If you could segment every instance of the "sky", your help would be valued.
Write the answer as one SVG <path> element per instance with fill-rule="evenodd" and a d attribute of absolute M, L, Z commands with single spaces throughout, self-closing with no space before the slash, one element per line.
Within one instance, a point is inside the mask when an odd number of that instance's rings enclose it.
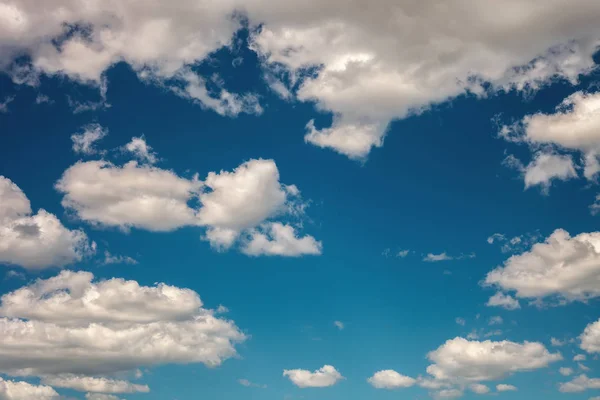
<path fill-rule="evenodd" d="M 587 0 L 475 1 L 343 1 L 183 0 L 172 2 L 121 0 L 0 0 L 0 400 L 198 400 L 354 400 L 497 399 L 600 400 L 600 232 L 597 227 L 600 216 L 600 2 Z"/>

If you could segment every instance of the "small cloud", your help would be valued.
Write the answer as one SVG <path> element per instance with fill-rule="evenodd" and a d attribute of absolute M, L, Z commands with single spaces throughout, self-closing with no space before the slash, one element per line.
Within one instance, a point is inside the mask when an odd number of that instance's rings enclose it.
<path fill-rule="evenodd" d="M 410 251 L 407 249 L 403 250 L 401 250 L 395 255 L 400 258 L 404 258 L 408 255 Z"/>
<path fill-rule="evenodd" d="M 265 389 L 268 386 L 264 384 L 257 384 L 250 381 L 246 379 L 239 379 L 238 382 L 241 385 L 247 387 L 252 387 Z"/>
<path fill-rule="evenodd" d="M 391 249 L 389 248 L 387 248 L 383 250 L 381 254 L 386 258 L 389 258 L 391 254 Z"/>
<path fill-rule="evenodd" d="M 141 162 L 145 162 L 149 164 L 155 164 L 158 160 L 156 153 L 152 149 L 152 147 L 147 144 L 144 136 L 143 135 L 139 137 L 133 137 L 130 142 L 125 145 L 123 149 L 131 154 Z"/>
<path fill-rule="evenodd" d="M 466 324 L 466 322 L 464 318 L 458 317 L 455 320 L 456 324 L 463 326 L 467 325 Z"/>
<path fill-rule="evenodd" d="M 340 330 L 344 330 L 345 326 L 343 322 L 339 321 L 334 321 L 334 325 Z"/>
<path fill-rule="evenodd" d="M 551 337 L 551 345 L 555 347 L 560 347 L 565 345 L 565 341 L 562 341 L 553 337 Z"/>
<path fill-rule="evenodd" d="M 493 325 L 499 325 L 503 323 L 503 321 L 502 317 L 498 316 L 494 316 L 489 319 L 488 325 L 492 326 Z"/>
<path fill-rule="evenodd" d="M 12 270 L 8 270 L 5 275 L 5 279 L 19 279 L 23 280 L 26 278 L 24 273 L 18 271 Z"/>
<path fill-rule="evenodd" d="M 13 101 L 15 97 L 13 96 L 8 96 L 10 97 L 6 97 L 4 100 L 0 101 L 0 113 L 7 113 L 8 111 L 8 105 Z"/>
<path fill-rule="evenodd" d="M 490 297 L 485 306 L 492 307 L 501 307 L 507 310 L 515 310 L 521 308 L 519 301 L 510 295 L 499 292 Z"/>
<path fill-rule="evenodd" d="M 559 373 L 563 376 L 569 376 L 573 374 L 574 372 L 572 368 L 565 367 L 561 367 L 560 369 L 559 367 Z"/>
<path fill-rule="evenodd" d="M 584 361 L 586 360 L 586 356 L 583 354 L 577 354 L 579 355 L 574 356 L 573 361 Z"/>
<path fill-rule="evenodd" d="M 100 141 L 102 139 L 108 134 L 107 130 L 98 124 L 91 124 L 84 126 L 82 132 L 75 134 L 71 135 L 71 139 L 73 143 L 72 148 L 75 153 L 79 153 L 87 155 L 90 155 L 98 153 L 94 146 L 96 142 Z"/>
<path fill-rule="evenodd" d="M 38 94 L 35 101 L 37 105 L 38 104 L 43 104 L 45 103 L 50 104 L 55 103 L 46 95 L 42 94 Z"/>
<path fill-rule="evenodd" d="M 437 262 L 444 261 L 453 260 L 453 257 L 450 256 L 445 253 L 447 252 L 443 252 L 439 254 L 428 253 L 423 259 L 423 261 L 428 262 Z"/>
<path fill-rule="evenodd" d="M 104 256 L 103 264 L 105 265 L 116 264 L 126 264 L 133 265 L 138 264 L 138 261 L 128 256 L 116 255 L 112 255 L 109 251 L 105 251 L 104 254 L 105 258 Z"/>
<path fill-rule="evenodd" d="M 229 312 L 229 309 L 226 307 L 222 305 L 219 305 L 215 311 L 215 314 L 224 314 Z"/>

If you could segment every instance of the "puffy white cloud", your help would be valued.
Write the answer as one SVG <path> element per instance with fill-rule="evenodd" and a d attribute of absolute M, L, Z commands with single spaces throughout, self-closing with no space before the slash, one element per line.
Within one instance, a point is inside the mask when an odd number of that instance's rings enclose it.
<path fill-rule="evenodd" d="M 554 180 L 560 180 L 565 181 L 577 177 L 577 173 L 571 156 L 567 155 L 561 155 L 550 152 L 544 152 L 542 151 L 535 154 L 532 161 L 526 166 L 514 156 L 510 155 L 504 160 L 503 164 L 520 172 L 523 177 L 525 184 L 525 189 L 535 186 L 540 186 L 543 192 L 547 194 Z"/>
<path fill-rule="evenodd" d="M 551 363 L 562 359 L 560 353 L 550 353 L 541 343 L 533 342 L 518 343 L 507 341 L 471 341 L 458 337 L 448 341 L 427 355 L 428 359 L 434 363 L 427 368 L 428 373 L 438 380 L 460 382 L 474 382 L 500 379 L 509 374 L 520 371 L 528 371 L 546 367 Z"/>
<path fill-rule="evenodd" d="M 478 95 L 485 95 L 484 82 L 490 82 L 488 91 L 535 88 L 557 77 L 575 82 L 580 74 L 591 70 L 600 32 L 596 24 L 600 11 L 596 2 L 587 0 L 553 0 L 549 6 L 545 0 L 520 1 L 512 0 L 490 7 L 474 0 L 440 4 L 431 0 L 407 3 L 385 0 L 374 10 L 365 10 L 365 2 L 330 1 L 326 4 L 315 0 L 286 2 L 274 5 L 264 0 L 226 0 L 218 2 L 182 0 L 175 6 L 160 3 L 142 4 L 134 0 L 110 0 L 91 5 L 81 0 L 51 0 L 43 8 L 28 0 L 4 5 L 1 11 L 0 52 L 1 67 L 8 70 L 14 58 L 24 54 L 31 58 L 33 67 L 25 70 L 65 75 L 81 81 L 99 82 L 107 68 L 120 61 L 129 63 L 142 79 L 157 83 L 226 115 L 242 112 L 257 112 L 258 107 L 244 95 L 231 94 L 220 85 L 215 93 L 209 93 L 204 79 L 190 73 L 190 66 L 205 59 L 211 53 L 229 43 L 241 23 L 233 14 L 240 12 L 248 17 L 253 32 L 252 47 L 264 61 L 274 87 L 279 93 L 291 93 L 301 101 L 315 101 L 319 109 L 332 111 L 335 116 L 333 126 L 320 128 L 308 124 L 306 140 L 356 158 L 364 157 L 373 146 L 381 146 L 388 123 L 469 91 Z M 13 80 L 24 82 L 33 80 L 12 68 Z M 276 71 L 288 71 L 285 86 Z M 315 73 L 305 74 L 305 69 L 317 66 Z"/>
<path fill-rule="evenodd" d="M 487 386 L 482 384 L 476 383 L 474 383 L 469 385 L 469 389 L 473 392 L 477 394 L 486 394 L 490 392 L 490 388 Z"/>
<path fill-rule="evenodd" d="M 201 363 L 211 366 L 219 365 L 225 360 L 236 355 L 235 344 L 246 339 L 233 322 L 215 317 L 211 310 L 204 309 L 198 295 L 193 291 L 162 284 L 150 287 L 140 286 L 137 282 L 118 279 L 94 282 L 92 273 L 63 271 L 57 276 L 36 282 L 4 295 L 0 302 L 0 374 L 49 377 L 59 375 L 63 382 L 89 390 L 96 385 L 101 386 L 103 381 L 80 376 L 100 377 L 122 371 L 131 371 L 143 366 L 171 363 Z M 63 374 L 76 374 L 77 378 L 65 378 Z M 104 382 L 109 387 L 119 382 Z"/>
<path fill-rule="evenodd" d="M 321 368 L 313 372 L 306 370 L 299 369 L 289 370 L 284 370 L 283 375 L 284 377 L 288 377 L 292 382 L 292 383 L 301 388 L 314 387 L 328 387 L 334 385 L 345 378 L 332 366 L 330 365 L 326 365 Z"/>
<path fill-rule="evenodd" d="M 580 348 L 590 353 L 600 353 L 600 320 L 596 321 L 596 322 L 588 324 L 579 338 L 581 342 Z"/>
<path fill-rule="evenodd" d="M 20 188 L 7 178 L 0 176 L 0 263 L 18 265 L 28 269 L 40 269 L 54 266 L 61 267 L 81 260 L 95 251 L 95 245 L 89 243 L 87 236 L 82 230 L 70 230 L 63 226 L 55 215 L 41 209 L 36 214 L 32 214 L 30 202 Z"/>
<path fill-rule="evenodd" d="M 147 385 L 134 384 L 128 381 L 111 379 L 103 377 L 97 377 L 70 375 L 59 375 L 57 376 L 47 377 L 43 379 L 44 383 L 55 387 L 72 389 L 83 392 L 112 393 L 131 393 L 140 392 L 145 393 L 150 391 Z"/>
<path fill-rule="evenodd" d="M 520 304 L 518 300 L 507 294 L 501 293 L 503 292 L 498 292 L 491 297 L 486 304 L 487 306 L 494 307 L 501 307 L 508 310 L 514 310 L 520 308 Z"/>
<path fill-rule="evenodd" d="M 52 388 L 48 386 L 38 385 L 33 385 L 29 383 L 21 381 L 5 380 L 0 377 L 0 400 L 29 400 L 33 399 L 40 400 L 57 400 L 60 398 L 58 393 Z"/>
<path fill-rule="evenodd" d="M 573 361 L 584 361 L 586 360 L 586 356 L 583 354 L 578 354 L 573 357 Z"/>
<path fill-rule="evenodd" d="M 106 161 L 89 161 L 79 162 L 68 168 L 57 183 L 56 188 L 65 195 L 62 201 L 63 206 L 83 220 L 91 223 L 106 226 L 114 226 L 126 229 L 133 227 L 156 231 L 169 231 L 185 225 L 195 224 L 195 211 L 187 204 L 200 189 L 202 185 L 196 178 L 187 179 L 177 176 L 174 172 L 136 163 L 132 161 L 120 167 Z"/>
<path fill-rule="evenodd" d="M 107 135 L 107 130 L 101 126 L 97 124 L 91 124 L 84 127 L 82 132 L 72 135 L 71 139 L 73 143 L 72 147 L 74 152 L 89 155 L 97 153 L 95 146 L 94 148 L 95 143 L 103 138 Z"/>
<path fill-rule="evenodd" d="M 560 368 L 559 369 L 559 373 L 564 376 L 569 376 L 573 374 L 574 372 L 572 368 L 566 367 L 562 367 Z"/>
<path fill-rule="evenodd" d="M 488 273 L 485 279 L 485 285 L 495 285 L 505 290 L 511 290 L 516 292 L 516 296 L 522 298 L 542 298 L 548 296 L 559 296 L 567 301 L 582 300 L 600 296 L 600 286 L 597 281 L 600 274 L 600 232 L 582 233 L 572 238 L 565 230 L 557 229 L 542 243 L 537 243 L 528 251 L 521 254 L 511 256 L 504 264 Z"/>
<path fill-rule="evenodd" d="M 499 392 L 513 391 L 517 391 L 517 387 L 513 386 L 514 385 L 503 384 L 499 384 L 496 386 L 496 390 Z"/>
<path fill-rule="evenodd" d="M 345 324 L 343 322 L 339 321 L 334 321 L 334 326 L 336 326 L 339 330 L 343 330 L 345 328 Z"/>
<path fill-rule="evenodd" d="M 584 154 L 585 162 L 584 175 L 591 180 L 600 169 L 597 158 L 600 153 L 600 92 L 594 93 L 587 93 L 579 91 L 565 98 L 552 114 L 539 113 L 527 116 L 516 127 L 506 127 L 502 130 L 508 139 L 525 141 L 534 144 L 552 144 L 570 150 L 579 151 Z"/>
<path fill-rule="evenodd" d="M 155 152 L 153 152 L 152 148 L 147 144 L 144 136 L 139 137 L 133 137 L 130 142 L 125 145 L 124 149 L 134 155 L 140 162 L 152 164 L 156 163 L 159 160 Z"/>
<path fill-rule="evenodd" d="M 378 389 L 392 389 L 405 388 L 413 386 L 417 382 L 416 379 L 400 374 L 393 370 L 383 370 L 377 372 L 371 377 L 366 380 L 374 387 Z"/>
<path fill-rule="evenodd" d="M 296 236 L 295 229 L 291 226 L 275 222 L 267 224 L 265 228 L 267 233 L 260 232 L 259 230 L 254 230 L 250 232 L 250 238 L 241 250 L 246 254 L 254 256 L 263 255 L 296 256 L 309 255 L 321 255 L 322 243 L 315 240 L 315 238 L 309 235 L 300 238 Z"/>
<path fill-rule="evenodd" d="M 565 341 L 562 341 L 556 338 L 552 337 L 551 338 L 551 345 L 556 347 L 560 347 L 565 345 Z"/>
<path fill-rule="evenodd" d="M 565 181 L 572 178 L 576 178 L 577 174 L 571 157 L 567 155 L 560 155 L 549 153 L 537 153 L 530 164 L 525 167 L 524 174 L 525 188 L 539 185 L 546 189 L 551 185 L 552 180 L 556 179 Z"/>
<path fill-rule="evenodd" d="M 420 112 L 431 104 L 441 102 L 468 91 L 482 95 L 485 91 L 481 82 L 491 82 L 491 91 L 510 88 L 522 89 L 535 88 L 557 76 L 576 81 L 579 73 L 589 71 L 594 64 L 592 59 L 600 34 L 592 17 L 600 15 L 600 7 L 588 1 L 582 0 L 570 5 L 575 10 L 565 13 L 557 11 L 564 9 L 562 0 L 555 1 L 551 8 L 543 1 L 518 2 L 513 0 L 489 8 L 476 1 L 454 2 L 441 4 L 429 1 L 410 3 L 384 1 L 374 10 L 367 10 L 362 2 L 349 3 L 339 0 L 326 3 L 311 1 L 265 7 L 267 3 L 261 0 L 244 2 L 252 21 L 264 22 L 262 29 L 255 34 L 253 46 L 268 64 L 287 67 L 298 99 L 316 102 L 319 108 L 332 111 L 335 116 L 332 126 L 319 129 L 308 123 L 306 140 L 322 147 L 329 147 L 343 154 L 357 158 L 364 157 L 372 147 L 381 146 L 388 122 L 393 119 Z M 302 80 L 303 72 L 309 66 L 321 66 L 317 72 Z"/>
<path fill-rule="evenodd" d="M 584 374 L 577 377 L 571 381 L 564 383 L 559 384 L 559 391 L 569 393 L 574 392 L 581 392 L 590 389 L 600 389 L 600 378 L 589 378 Z"/>
<path fill-rule="evenodd" d="M 256 227 L 267 219 L 286 212 L 293 207 L 294 198 L 298 193 L 281 184 L 279 180 L 279 172 L 273 160 L 256 159 L 245 162 L 232 171 L 210 172 L 204 182 L 207 189 L 200 194 L 201 207 L 198 213 L 199 223 L 208 227 L 207 238 L 214 247 L 227 248 L 232 245 L 242 231 Z M 264 235 L 254 233 L 255 244 L 248 244 L 245 251 L 257 254 L 264 254 L 299 255 L 302 251 L 315 253 L 318 243 L 310 236 L 300 239 L 296 239 L 293 231 L 281 224 L 272 224 L 271 229 L 272 240 L 267 239 Z"/>
<path fill-rule="evenodd" d="M 84 221 L 105 226 L 115 226 L 126 230 L 132 227 L 154 231 L 169 231 L 184 226 L 202 226 L 206 228 L 205 238 L 216 249 L 229 249 L 244 232 L 250 238 L 244 242 L 242 252 L 251 255 L 268 255 L 297 256 L 305 254 L 320 254 L 322 245 L 311 236 L 297 237 L 294 229 L 289 225 L 266 220 L 285 215 L 302 217 L 306 204 L 302 202 L 297 186 L 280 184 L 278 168 L 273 160 L 253 159 L 242 164 L 232 171 L 210 172 L 204 181 L 200 181 L 197 175 L 190 179 L 183 178 L 170 171 L 132 161 L 120 167 L 105 161 L 79 162 L 65 171 L 55 187 L 65 195 L 61 204 Z"/>

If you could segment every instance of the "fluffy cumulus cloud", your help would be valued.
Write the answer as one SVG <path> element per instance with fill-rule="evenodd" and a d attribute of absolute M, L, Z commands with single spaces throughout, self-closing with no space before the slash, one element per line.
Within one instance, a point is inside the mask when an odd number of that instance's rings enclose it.
<path fill-rule="evenodd" d="M 295 230 L 292 226 L 275 222 L 266 225 L 266 232 L 262 232 L 258 230 L 253 230 L 250 234 L 250 238 L 241 250 L 246 254 L 255 256 L 262 255 L 295 256 L 308 255 L 321 255 L 322 243 L 314 239 L 314 237 L 307 235 L 303 237 L 297 237 Z"/>
<path fill-rule="evenodd" d="M 571 237 L 568 232 L 558 228 L 544 242 L 533 245 L 530 250 L 510 257 L 504 264 L 488 273 L 485 279 L 485 284 L 494 285 L 507 291 L 514 291 L 517 297 L 540 299 L 549 296 L 558 296 L 562 299 L 568 301 L 589 299 L 600 295 L 600 286 L 597 281 L 600 274 L 600 232 L 584 233 Z"/>
<path fill-rule="evenodd" d="M 572 368 L 566 367 L 562 367 L 560 368 L 559 369 L 559 373 L 564 376 L 569 376 L 573 374 L 574 372 Z"/>
<path fill-rule="evenodd" d="M 522 89 L 536 87 L 556 76 L 576 81 L 578 74 L 589 70 L 593 65 L 592 55 L 595 51 L 600 33 L 595 21 L 600 14 L 600 5 L 582 0 L 570 5 L 574 10 L 563 13 L 565 2 L 557 0 L 551 5 L 543 1 L 518 2 L 510 1 L 491 7 L 476 1 L 440 3 L 430 1 L 407 3 L 385 1 L 375 10 L 370 10 L 361 2 L 348 3 L 341 0 L 326 3 L 312 1 L 261 8 L 262 0 L 246 2 L 251 20 L 264 21 L 264 26 L 253 38 L 253 46 L 269 65 L 285 66 L 289 72 L 291 87 L 299 100 L 315 101 L 319 108 L 333 112 L 335 116 L 332 126 L 319 128 L 311 122 L 307 126 L 306 141 L 357 158 L 364 157 L 372 147 L 381 146 L 388 121 L 419 112 L 433 103 L 442 102 L 467 91 L 481 95 L 484 91 L 482 81 L 491 83 L 491 90 L 511 88 Z M 319 71 L 298 82 L 298 77 L 309 66 L 320 66 Z"/>
<path fill-rule="evenodd" d="M 378 389 L 392 389 L 405 388 L 413 386 L 417 381 L 413 378 L 400 374 L 393 370 L 383 370 L 377 372 L 371 377 L 367 381 L 374 387 Z"/>
<path fill-rule="evenodd" d="M 486 394 L 490 392 L 490 388 L 487 386 L 482 384 L 476 383 L 472 383 L 474 384 L 469 385 L 469 389 L 474 393 L 479 394 Z"/>
<path fill-rule="evenodd" d="M 495 387 L 498 392 L 517 391 L 517 387 L 507 384 L 499 384 Z"/>
<path fill-rule="evenodd" d="M 541 343 L 531 342 L 518 343 L 509 341 L 472 341 L 458 337 L 448 341 L 435 350 L 429 353 L 427 357 L 433 363 L 427 368 L 427 372 L 437 380 L 453 382 L 474 382 L 494 380 L 500 379 L 512 373 L 522 371 L 529 371 L 546 367 L 551 363 L 562 359 L 560 353 L 550 353 Z"/>
<path fill-rule="evenodd" d="M 590 353 L 600 353 L 600 320 L 597 321 L 586 326 L 583 332 L 580 336 L 581 344 L 581 348 L 586 351 Z"/>
<path fill-rule="evenodd" d="M 229 93 L 221 84 L 214 90 L 207 89 L 207 79 L 194 73 L 191 66 L 232 41 L 232 37 L 242 24 L 235 14 L 247 16 L 252 32 L 251 45 L 263 61 L 267 81 L 278 93 L 304 101 L 314 101 L 319 108 L 334 113 L 333 125 L 320 127 L 307 120 L 306 141 L 355 158 L 365 157 L 372 147 L 381 146 L 389 122 L 467 92 L 482 96 L 488 91 L 535 88 L 556 77 L 575 82 L 579 74 L 591 70 L 600 32 L 597 22 L 600 12 L 597 2 L 585 0 L 520 1 L 510 0 L 491 7 L 475 0 L 440 3 L 432 0 L 404 3 L 388 0 L 382 2 L 376 10 L 369 10 L 365 2 L 330 1 L 326 5 L 316 0 L 284 2 L 274 5 L 263 0 L 227 0 L 218 2 L 182 0 L 175 6 L 157 3 L 149 7 L 134 0 L 111 0 L 90 4 L 81 0 L 52 0 L 41 7 L 35 2 L 21 0 L 3 4 L 0 13 L 3 23 L 0 32 L 0 67 L 8 71 L 16 82 L 33 82 L 37 73 L 64 75 L 76 80 L 100 85 L 105 71 L 117 62 L 126 62 L 145 80 L 156 83 L 225 115 L 234 115 L 240 112 L 261 112 L 254 95 Z M 14 66 L 13 61 L 24 54 L 32 60 L 29 66 Z"/>
<path fill-rule="evenodd" d="M 56 188 L 65 195 L 62 201 L 63 206 L 82 220 L 97 225 L 118 227 L 124 229 L 135 227 L 155 231 L 169 231 L 185 225 L 194 224 L 196 212 L 188 204 L 194 194 L 199 192 L 201 184 L 196 178 L 188 179 L 177 176 L 174 172 L 140 164 L 134 161 L 129 162 L 122 166 L 118 166 L 106 161 L 89 161 L 79 162 L 68 168 L 56 184 Z"/>
<path fill-rule="evenodd" d="M 52 387 L 41 385 L 33 385 L 29 383 L 21 381 L 5 380 L 0 377 L 0 400 L 30 400 L 34 399 L 39 400 L 59 400 L 59 395 Z"/>
<path fill-rule="evenodd" d="M 90 272 L 63 271 L 58 275 L 48 279 L 42 279 L 2 296 L 0 309 L 0 373 L 16 376 L 40 376 L 47 382 L 56 386 L 91 392 L 143 392 L 149 389 L 145 386 L 109 378 L 119 372 L 132 372 L 140 367 L 171 363 L 183 364 L 202 363 L 208 366 L 218 366 L 225 360 L 236 355 L 235 344 L 244 341 L 246 337 L 233 322 L 216 317 L 213 311 L 204 308 L 199 296 L 191 290 L 160 284 L 151 287 L 141 286 L 136 282 L 116 279 L 95 282 Z"/>
<path fill-rule="evenodd" d="M 56 184 L 56 188 L 65 195 L 61 204 L 80 219 L 96 225 L 117 227 L 123 229 L 137 228 L 153 231 L 169 231 L 185 226 L 201 226 L 206 228 L 205 238 L 216 249 L 228 249 L 245 233 L 241 251 L 249 255 L 265 255 L 296 256 L 321 253 L 322 244 L 310 235 L 299 236 L 293 226 L 270 220 L 285 215 L 299 218 L 303 216 L 305 205 L 296 186 L 281 184 L 278 168 L 273 160 L 256 159 L 245 162 L 232 171 L 210 172 L 204 181 L 199 180 L 197 175 L 189 179 L 178 176 L 175 172 L 152 166 L 155 156 L 148 147 L 137 144 L 131 151 L 137 154 L 138 158 L 145 160 L 144 165 L 134 161 L 118 166 L 106 161 L 79 162 L 67 169 Z"/>
<path fill-rule="evenodd" d="M 490 307 L 500 307 L 509 310 L 514 310 L 520 308 L 520 304 L 518 300 L 507 294 L 501 293 L 503 292 L 499 292 L 491 296 L 486 305 Z"/>
<path fill-rule="evenodd" d="M 313 372 L 306 370 L 299 369 L 289 370 L 284 370 L 283 375 L 284 377 L 288 377 L 293 384 L 301 388 L 314 387 L 327 387 L 332 386 L 345 378 L 331 365 L 326 365 L 321 368 Z"/>
<path fill-rule="evenodd" d="M 551 145 L 568 150 L 582 152 L 584 160 L 584 174 L 586 178 L 591 179 L 600 171 L 600 166 L 598 159 L 600 152 L 600 92 L 594 93 L 587 93 L 579 91 L 567 97 L 556 109 L 554 113 L 547 114 L 539 113 L 527 116 L 519 123 L 510 127 L 503 127 L 501 134 L 510 140 L 527 142 L 533 145 Z M 564 176 L 567 168 L 565 164 L 562 171 Z"/>
<path fill-rule="evenodd" d="M 7 178 L 0 176 L 0 263 L 16 265 L 31 269 L 40 269 L 55 266 L 61 267 L 81 260 L 95 251 L 95 245 L 89 243 L 87 236 L 82 230 L 69 230 L 61 223 L 55 215 L 41 209 L 33 215 L 29 200 L 19 187 Z"/>

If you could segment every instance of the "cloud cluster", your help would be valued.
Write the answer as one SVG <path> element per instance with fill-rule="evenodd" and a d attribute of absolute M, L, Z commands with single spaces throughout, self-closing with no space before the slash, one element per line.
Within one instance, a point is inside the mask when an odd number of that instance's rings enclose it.
<path fill-rule="evenodd" d="M 175 6 L 155 3 L 151 8 L 134 0 L 110 0 L 91 7 L 82 0 L 49 0 L 43 8 L 30 1 L 17 1 L 2 5 L 3 27 L 0 31 L 0 68 L 10 72 L 16 83 L 36 83 L 36 74 L 63 75 L 79 81 L 100 85 L 108 68 L 119 62 L 127 62 L 141 79 L 155 83 L 224 115 L 262 112 L 255 95 L 230 93 L 217 78 L 214 90 L 208 88 L 207 79 L 194 72 L 191 66 L 206 59 L 211 53 L 231 43 L 233 35 L 242 25 L 240 15 L 246 17 L 252 33 L 251 47 L 262 60 L 267 82 L 282 96 L 316 103 L 317 107 L 335 114 L 332 126 L 318 127 L 308 120 L 305 140 L 317 146 L 329 148 L 353 158 L 364 158 L 372 147 L 382 146 L 388 123 L 467 92 L 482 96 L 490 91 L 534 89 L 558 77 L 575 83 L 579 75 L 592 69 L 600 31 L 597 25 L 600 8 L 595 2 L 584 0 L 554 0 L 551 5 L 542 0 L 523 2 L 512 0 L 491 7 L 474 0 L 439 3 L 431 0 L 407 3 L 385 0 L 374 10 L 369 10 L 365 2 L 330 1 L 325 5 L 315 0 L 287 2 L 275 5 L 263 0 L 228 0 L 217 2 L 182 0 Z M 29 65 L 14 64 L 14 60 L 25 54 L 31 61 Z"/>
<path fill-rule="evenodd" d="M 37 386 L 26 382 L 20 381 L 7 380 L 0 378 L 0 400 L 29 400 L 33 399 L 40 400 L 59 400 L 60 396 L 55 390 L 48 386 L 41 385 Z"/>
<path fill-rule="evenodd" d="M 205 238 L 215 248 L 222 250 L 230 248 L 245 233 L 241 251 L 249 255 L 265 255 L 296 256 L 321 253 L 322 245 L 309 234 L 300 238 L 292 225 L 271 221 L 277 217 L 288 215 L 302 217 L 303 206 L 299 190 L 293 185 L 281 184 L 278 168 L 273 160 L 254 159 L 243 163 L 232 171 L 210 172 L 203 181 L 196 175 L 189 179 L 179 176 L 174 172 L 153 166 L 156 157 L 142 139 L 135 138 L 128 145 L 138 158 L 145 160 L 144 165 L 134 161 L 118 166 L 106 161 L 79 162 L 67 169 L 56 184 L 56 188 L 64 194 L 62 205 L 82 220 L 95 225 L 117 227 L 126 230 L 134 228 L 156 231 L 170 231 L 185 226 L 201 226 L 206 228 Z"/>
<path fill-rule="evenodd" d="M 413 378 L 400 374 L 393 370 L 383 370 L 377 372 L 371 377 L 367 381 L 374 387 L 378 389 L 392 389 L 405 388 L 413 386 L 417 381 Z"/>
<path fill-rule="evenodd" d="M 173 363 L 181 364 L 202 363 L 208 366 L 216 366 L 236 355 L 235 344 L 244 341 L 246 337 L 233 322 L 216 317 L 214 312 L 205 308 L 197 293 L 190 290 L 162 284 L 150 287 L 140 285 L 136 282 L 115 278 L 103 281 L 94 281 L 94 276 L 88 272 L 62 271 L 59 275 L 46 279 L 42 279 L 2 296 L 0 304 L 0 373 L 16 376 L 40 376 L 46 384 L 88 392 L 117 393 L 148 392 L 148 386 L 111 378 L 116 373 L 133 371 L 139 367 Z"/>
<path fill-rule="evenodd" d="M 600 232 L 582 233 L 572 237 L 565 230 L 557 229 L 544 242 L 533 245 L 529 251 L 514 255 L 505 261 L 504 265 L 489 272 L 485 279 L 485 284 L 495 286 L 506 291 L 514 291 L 517 297 L 540 299 L 550 296 L 557 296 L 566 301 L 582 300 L 600 296 L 600 286 L 597 281 L 600 274 Z"/>
<path fill-rule="evenodd" d="M 16 265 L 29 269 L 40 269 L 55 266 L 60 267 L 74 263 L 95 252 L 95 244 L 89 242 L 87 235 L 81 230 L 69 230 L 61 223 L 55 215 L 41 209 L 33 215 L 29 200 L 18 186 L 6 177 L 0 176 L 0 263 Z"/>

